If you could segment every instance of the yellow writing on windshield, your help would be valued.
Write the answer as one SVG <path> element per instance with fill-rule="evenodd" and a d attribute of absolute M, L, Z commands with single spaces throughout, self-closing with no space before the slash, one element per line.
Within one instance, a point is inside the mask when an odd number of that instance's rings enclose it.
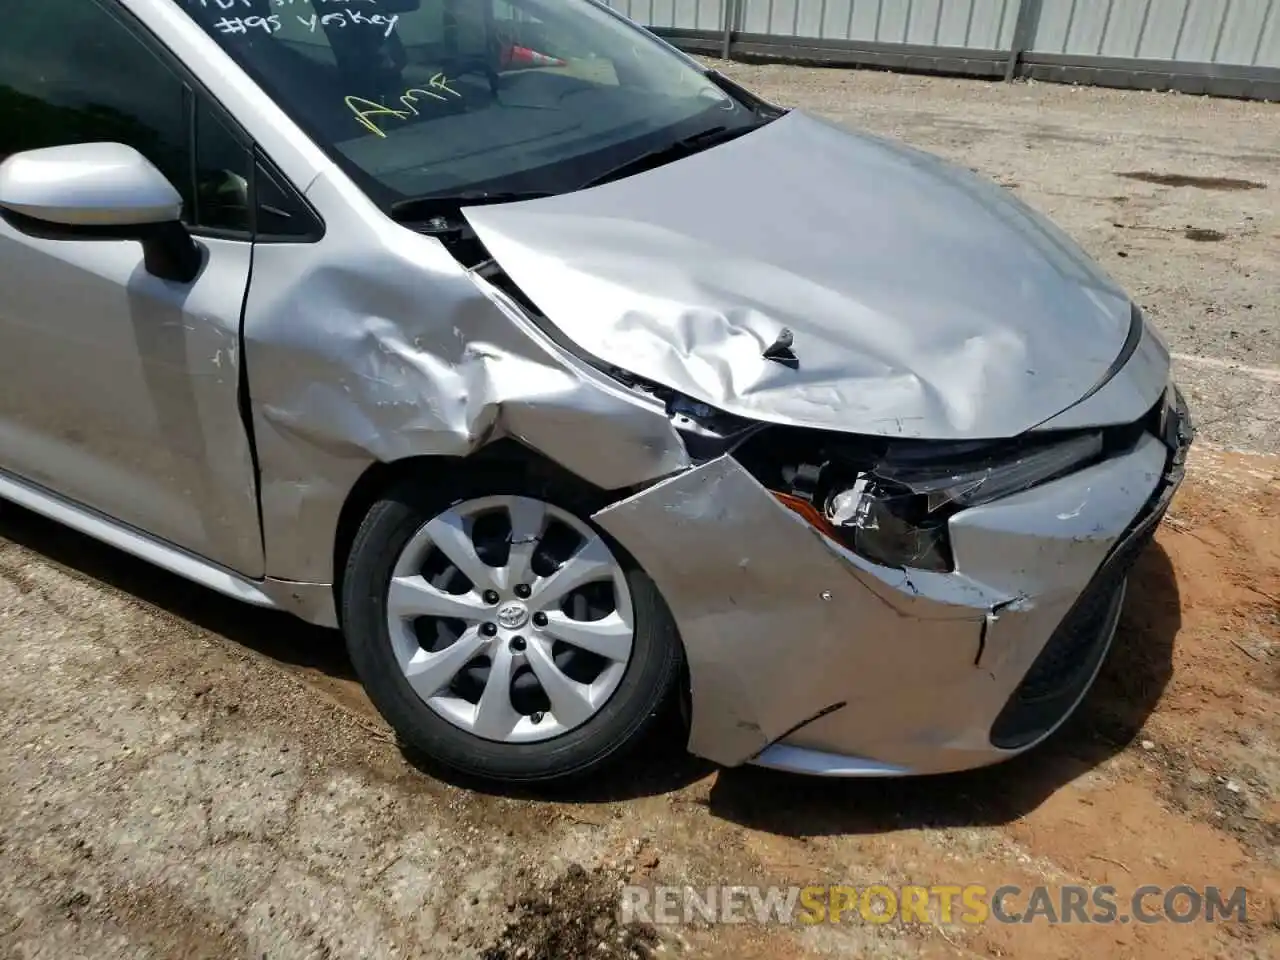
<path fill-rule="evenodd" d="M 399 120 L 405 120 L 420 114 L 417 105 L 422 97 L 448 102 L 449 96 L 460 98 L 461 94 L 450 85 L 447 77 L 442 72 L 432 76 L 425 87 L 413 87 L 406 89 L 399 99 L 401 109 L 354 95 L 345 96 L 344 101 L 359 122 L 372 134 L 385 138 L 386 134 L 373 120 L 378 117 L 393 117 Z"/>

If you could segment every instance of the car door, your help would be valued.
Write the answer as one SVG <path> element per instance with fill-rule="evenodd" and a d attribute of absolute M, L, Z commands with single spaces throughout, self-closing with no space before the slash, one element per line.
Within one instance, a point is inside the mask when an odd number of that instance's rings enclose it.
<path fill-rule="evenodd" d="M 134 147 L 163 172 L 183 197 L 184 221 L 204 252 L 203 266 L 190 284 L 163 279 L 147 270 L 140 243 L 129 239 L 46 239 L 0 218 L 0 469 L 246 576 L 263 575 L 263 554 L 251 444 L 241 416 L 240 319 L 253 256 L 249 194 L 254 165 L 253 150 L 189 76 L 114 0 L 43 0 L 7 11 L 0 39 L 0 159 L 26 149 L 110 140 Z"/>

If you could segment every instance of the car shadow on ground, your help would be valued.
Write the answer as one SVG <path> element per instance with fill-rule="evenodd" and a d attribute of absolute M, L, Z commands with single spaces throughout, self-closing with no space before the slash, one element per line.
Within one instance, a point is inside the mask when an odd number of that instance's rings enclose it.
<path fill-rule="evenodd" d="M 495 784 L 478 780 L 445 768 L 402 747 L 406 760 L 427 775 L 457 787 L 511 799 L 540 803 L 548 802 L 586 806 L 613 803 L 672 793 L 715 772 L 716 765 L 689 754 L 684 748 L 687 737 L 677 710 L 670 709 L 663 712 L 643 738 L 620 762 L 599 773 L 561 783 L 535 784 L 527 786 Z"/>
<path fill-rule="evenodd" d="M 14 542 L 67 569 L 97 581 L 234 642 L 284 664 L 309 669 L 340 679 L 355 681 L 355 674 L 347 657 L 341 635 L 335 631 L 313 626 L 281 612 L 263 609 L 226 597 L 18 506 L 6 503 L 0 505 L 0 538 Z"/>
<path fill-rule="evenodd" d="M 1178 589 L 1171 561 L 1156 543 L 1147 549 L 1135 567 L 1115 644 L 1091 693 L 1064 728 L 1038 749 L 999 766 L 961 774 L 901 780 L 824 780 L 748 767 L 721 770 L 711 788 L 709 806 L 711 814 L 755 828 L 790 835 L 866 833 L 925 826 L 994 825 L 1009 822 L 1033 810 L 1055 790 L 1107 760 L 1133 741 L 1154 709 L 1171 675 L 1173 642 L 1180 625 Z M 199 586 L 15 505 L 0 507 L 0 536 L 51 560 L 292 669 L 315 676 L 325 693 L 349 709 L 370 713 L 338 631 L 316 627 L 282 613 L 252 607 Z M 427 776 L 461 787 L 514 798 L 585 804 L 614 802 L 675 791 L 714 772 L 714 766 L 684 752 L 684 729 L 676 709 L 665 712 L 626 762 L 600 776 L 560 786 L 498 787 L 449 771 L 401 746 L 405 759 Z"/>
<path fill-rule="evenodd" d="M 1110 759 L 1137 739 L 1172 675 L 1173 644 L 1181 625 L 1179 594 L 1172 562 L 1157 542 L 1144 551 L 1133 570 L 1117 636 L 1096 683 L 1079 708 L 1055 735 L 1037 748 L 1003 764 L 964 773 L 896 780 L 843 780 L 802 777 L 749 767 L 722 770 L 711 790 L 709 806 L 711 814 L 756 829 L 792 836 L 867 834 L 904 829 L 1002 825 L 1027 815 L 1058 789 Z"/>

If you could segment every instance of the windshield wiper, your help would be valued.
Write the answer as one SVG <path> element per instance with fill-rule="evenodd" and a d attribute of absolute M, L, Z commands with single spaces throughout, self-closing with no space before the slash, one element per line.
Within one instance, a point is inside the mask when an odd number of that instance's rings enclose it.
<path fill-rule="evenodd" d="M 390 208 L 391 217 L 399 222 L 423 220 L 455 214 L 463 207 L 512 202 L 549 197 L 555 194 L 548 191 L 492 191 L 465 190 L 452 193 L 432 194 L 404 199 L 393 203 Z"/>
<path fill-rule="evenodd" d="M 736 138 L 757 129 L 757 125 L 730 128 L 724 125 L 717 125 L 690 136 L 685 137 L 630 159 L 582 183 L 577 189 L 584 189 L 596 186 L 682 158 Z"/>

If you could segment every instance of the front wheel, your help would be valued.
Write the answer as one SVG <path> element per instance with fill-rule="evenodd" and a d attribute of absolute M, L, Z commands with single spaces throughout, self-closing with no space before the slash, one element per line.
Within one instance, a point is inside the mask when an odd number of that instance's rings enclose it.
<path fill-rule="evenodd" d="M 553 780 L 598 770 L 638 740 L 671 693 L 679 673 L 681 650 L 674 624 L 653 583 L 623 551 L 566 501 L 507 482 L 476 480 L 463 495 L 428 489 L 418 480 L 400 484 L 372 507 L 355 537 L 342 586 L 342 619 L 351 659 L 372 701 L 406 744 L 437 761 L 468 774 L 503 781 Z"/>

